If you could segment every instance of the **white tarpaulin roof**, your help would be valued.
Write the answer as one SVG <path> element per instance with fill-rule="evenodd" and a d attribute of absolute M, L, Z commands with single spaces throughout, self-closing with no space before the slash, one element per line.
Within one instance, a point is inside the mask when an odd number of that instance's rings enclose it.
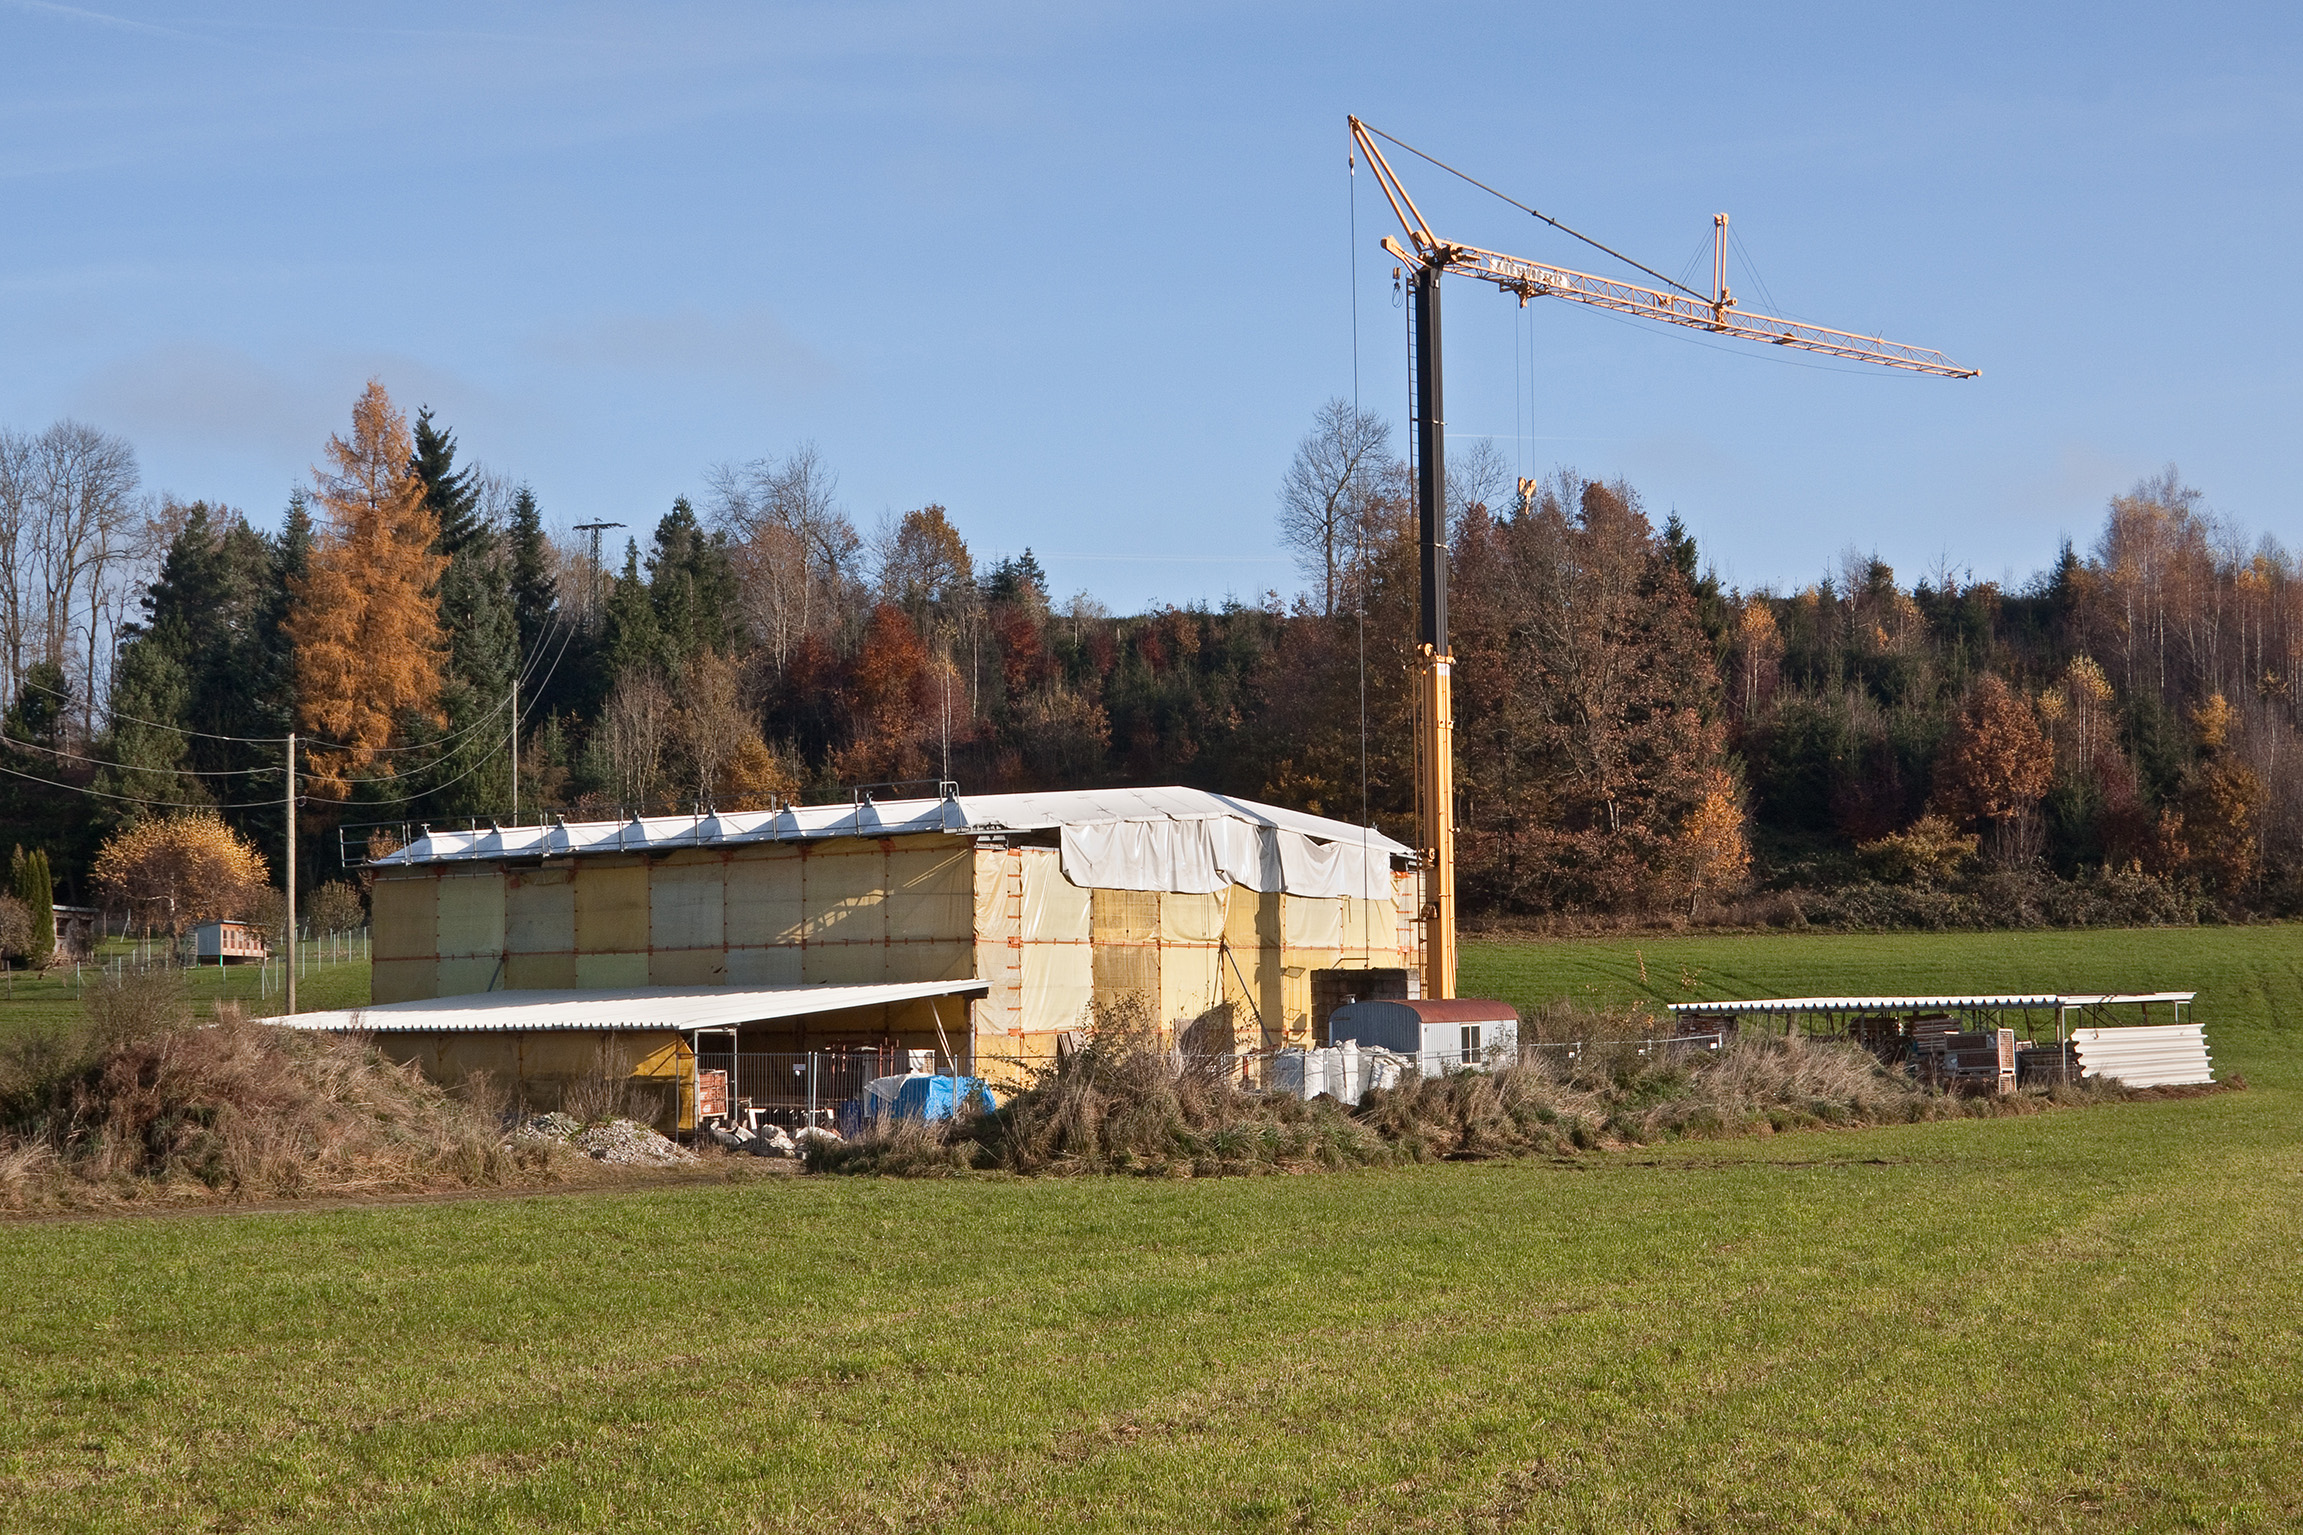
<path fill-rule="evenodd" d="M 1238 883 L 1256 891 L 1390 900 L 1391 859 L 1412 857 L 1411 849 L 1377 832 L 1332 819 L 1191 788 L 1159 787 L 908 799 L 754 812 L 427 833 L 405 848 L 375 860 L 382 865 L 565 856 L 618 851 L 661 851 L 736 843 L 941 833 L 972 836 L 1013 832 L 1059 832 L 1065 876 L 1081 887 L 1207 893 Z"/>
<path fill-rule="evenodd" d="M 980 995 L 989 989 L 982 979 L 906 983 L 772 987 L 650 987 L 615 990 L 507 990 L 392 1003 L 351 1010 L 303 1013 L 266 1021 L 289 1027 L 326 1032 L 507 1032 L 557 1030 L 688 1032 L 947 996 Z"/>

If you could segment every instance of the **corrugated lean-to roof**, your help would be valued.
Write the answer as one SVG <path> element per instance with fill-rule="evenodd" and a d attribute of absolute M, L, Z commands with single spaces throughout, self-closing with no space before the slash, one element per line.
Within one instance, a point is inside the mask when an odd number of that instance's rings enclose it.
<path fill-rule="evenodd" d="M 650 987 L 613 990 L 498 991 L 374 1005 L 363 1009 L 305 1013 L 268 1020 L 284 1026 L 323 1032 L 420 1033 L 482 1033 L 569 1030 L 620 1032 L 666 1031 L 687 1032 L 943 997 L 982 995 L 989 985 L 980 979 L 904 983 L 770 987 Z"/>

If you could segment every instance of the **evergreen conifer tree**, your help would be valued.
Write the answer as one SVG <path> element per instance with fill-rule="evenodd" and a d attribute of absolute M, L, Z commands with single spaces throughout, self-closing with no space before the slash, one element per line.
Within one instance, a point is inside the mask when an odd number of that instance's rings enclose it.
<path fill-rule="evenodd" d="M 31 920 L 31 938 L 27 956 L 37 969 L 51 962 L 56 944 L 52 874 L 45 849 L 35 847 L 29 854 L 18 845 L 11 858 L 12 885 L 16 896 L 28 909 Z"/>
<path fill-rule="evenodd" d="M 557 616 L 557 586 L 552 573 L 549 545 L 542 526 L 540 510 L 530 487 L 522 484 L 514 498 L 510 536 L 510 585 L 520 653 L 524 658 L 538 655 Z"/>
<path fill-rule="evenodd" d="M 647 580 L 642 575 L 637 541 L 628 540 L 624 569 L 613 581 L 606 601 L 602 649 L 614 675 L 663 666 L 664 642 Z"/>
<path fill-rule="evenodd" d="M 502 809 L 509 797 L 508 764 L 491 772 L 490 759 L 504 759 L 509 736 L 509 692 L 523 659 L 504 549 L 481 504 L 476 473 L 455 467 L 457 447 L 452 432 L 435 426 L 427 407 L 415 421 L 409 475 L 424 486 L 425 500 L 440 528 L 434 548 L 448 560 L 438 586 L 438 611 L 446 643 L 445 670 L 439 703 L 444 717 L 443 738 L 453 741 L 428 774 L 437 787 L 418 808 L 440 816 L 484 814 Z"/>
<path fill-rule="evenodd" d="M 650 602 L 654 610 L 662 664 L 674 672 L 700 650 L 730 651 L 738 585 L 723 535 L 704 530 L 685 496 L 676 499 L 670 512 L 659 522 L 648 562 Z"/>
<path fill-rule="evenodd" d="M 148 813 L 140 801 L 207 804 L 202 779 L 191 772 L 190 739 L 182 728 L 193 696 L 183 659 L 184 642 L 181 627 L 172 622 L 163 629 L 139 634 L 123 647 L 113 670 L 109 725 L 96 750 L 104 762 L 92 784 L 98 795 L 89 812 L 100 833 L 107 836 Z"/>
<path fill-rule="evenodd" d="M 422 406 L 414 425 L 412 450 L 408 472 L 423 485 L 425 498 L 440 523 L 434 550 L 453 559 L 475 543 L 492 541 L 479 504 L 479 488 L 473 471 L 454 468 L 456 445 L 452 431 L 434 427 L 429 406 Z"/>

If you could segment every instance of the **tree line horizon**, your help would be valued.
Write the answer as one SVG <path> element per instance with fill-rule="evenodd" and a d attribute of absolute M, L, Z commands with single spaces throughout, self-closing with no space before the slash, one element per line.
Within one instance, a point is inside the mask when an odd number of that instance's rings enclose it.
<path fill-rule="evenodd" d="M 277 871 L 284 832 L 279 739 L 308 739 L 298 870 L 312 884 L 343 875 L 338 840 L 479 818 L 520 818 L 760 809 L 862 785 L 954 779 L 970 792 L 1179 782 L 1375 825 L 1413 843 L 1411 653 L 1418 584 L 1412 485 L 1384 421 L 1337 399 L 1319 409 L 1278 490 L 1278 530 L 1308 585 L 1298 596 L 1113 614 L 1084 593 L 1058 603 L 1031 551 L 981 565 L 944 507 L 931 503 L 860 530 L 816 448 L 719 466 L 599 569 L 582 541 L 551 533 L 529 488 L 459 459 L 454 432 L 370 382 L 274 534 L 220 503 L 143 498 L 131 445 L 77 423 L 0 436 L 0 806 L 10 842 L 45 852 L 60 895 L 91 897 L 103 849 L 153 822 L 219 821 Z M 1911 582 L 1855 550 L 1799 591 L 1724 589 L 1675 513 L 1657 527 L 1633 486 L 1562 469 L 1524 483 L 1483 443 L 1450 465 L 1449 514 L 1461 896 L 1474 919 L 1801 920 L 1803 907 L 1858 922 L 2176 920 L 2303 911 L 2303 778 L 2292 766 L 2303 716 L 2303 567 L 2271 537 L 2250 542 L 2171 467 L 2110 501 L 2099 536 L 2015 589 L 1938 572 Z"/>

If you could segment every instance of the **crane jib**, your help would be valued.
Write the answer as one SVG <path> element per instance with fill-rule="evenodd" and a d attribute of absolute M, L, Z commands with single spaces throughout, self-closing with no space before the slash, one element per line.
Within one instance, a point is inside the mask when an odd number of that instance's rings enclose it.
<path fill-rule="evenodd" d="M 1978 376 L 1936 351 L 1739 309 L 1727 286 L 1728 216 L 1714 214 L 1713 292 L 1703 296 L 1522 204 L 1506 200 L 1681 292 L 1668 292 L 1442 240 L 1435 234 L 1382 151 L 1375 131 L 1355 117 L 1346 119 L 1352 136 L 1413 251 L 1386 234 L 1380 244 L 1415 275 L 1409 327 L 1421 575 L 1416 794 L 1423 857 L 1420 911 L 1422 997 L 1445 998 L 1456 994 L 1452 668 L 1447 635 L 1447 561 L 1445 438 L 1442 386 L 1440 278 L 1450 267 L 1528 299 L 1552 296 L 1641 318 L 1930 375 L 1958 378 Z"/>

